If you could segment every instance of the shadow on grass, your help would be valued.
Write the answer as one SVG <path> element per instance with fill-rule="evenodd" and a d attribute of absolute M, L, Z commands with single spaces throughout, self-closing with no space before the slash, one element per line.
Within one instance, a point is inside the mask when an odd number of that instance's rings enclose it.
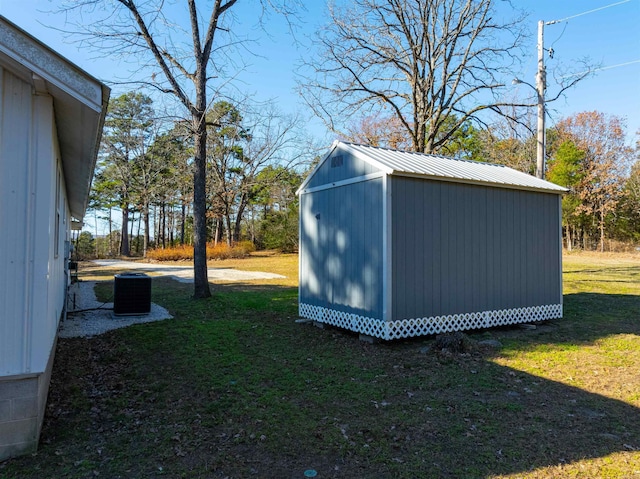
<path fill-rule="evenodd" d="M 357 335 L 329 328 L 322 330 L 293 322 L 297 315 L 297 288 L 245 284 L 214 285 L 212 299 L 191 300 L 192 286 L 163 278 L 153 279 L 153 300 L 170 310 L 176 319 L 111 332 L 93 339 L 60 340 L 40 450 L 36 456 L 13 460 L 0 468 L 0 478 L 70 477 L 158 477 L 236 477 L 299 478 L 307 469 L 316 469 L 318 477 L 345 478 L 485 477 L 565 464 L 640 449 L 640 410 L 626 403 L 496 364 L 494 350 L 477 348 L 463 355 L 424 350 L 432 341 L 426 338 L 371 345 L 357 341 Z M 587 343 L 618 333 L 638 334 L 638 296 L 579 294 L 565 296 L 565 318 L 531 331 L 516 328 L 470 333 L 479 339 L 488 334 L 507 340 L 506 349 L 517 350 L 541 344 Z M 111 285 L 107 282 L 96 288 L 106 295 Z"/>
<path fill-rule="evenodd" d="M 515 349 L 529 349 L 541 344 L 558 344 L 562 345 L 573 344 L 592 344 L 601 339 L 620 334 L 631 334 L 640 336 L 640 296 L 633 295 L 589 293 L 564 294 L 563 318 L 548 321 L 540 323 L 536 330 L 532 330 L 525 333 L 517 326 L 511 326 L 486 330 L 487 334 L 495 335 L 514 341 L 509 345 Z"/>
<path fill-rule="evenodd" d="M 564 296 L 564 320 L 569 324 L 569 328 L 578 335 L 577 340 L 584 340 L 580 325 L 587 325 L 591 327 L 583 332 L 587 340 L 592 340 L 602 336 L 621 333 L 640 334 L 640 296 L 633 295 L 589 293 L 575 293 Z"/>
<path fill-rule="evenodd" d="M 487 362 L 470 371 L 463 364 L 458 372 L 447 371 L 446 375 L 454 378 L 442 377 L 440 384 L 432 384 L 428 391 L 413 391 L 410 400 L 399 397 L 389 399 L 389 410 L 401 410 L 410 419 L 398 424 L 392 419 L 396 414 L 371 414 L 369 423 L 378 422 L 373 428 L 395 432 L 381 439 L 399 441 L 382 469 L 387 471 L 387 477 L 483 477 L 521 473 L 551 466 L 565 465 L 584 460 L 602 458 L 618 452 L 628 452 L 640 449 L 640 410 L 628 404 L 563 384 L 492 363 Z M 617 474 L 626 470 L 623 464 Z M 397 458 L 401 465 L 392 465 Z M 556 477 L 552 472 L 548 477 Z"/>
<path fill-rule="evenodd" d="M 573 269 L 571 265 L 566 268 L 565 274 L 604 274 L 609 275 L 622 274 L 626 276 L 640 276 L 640 266 L 624 266 L 614 267 L 604 266 L 599 268 Z"/>

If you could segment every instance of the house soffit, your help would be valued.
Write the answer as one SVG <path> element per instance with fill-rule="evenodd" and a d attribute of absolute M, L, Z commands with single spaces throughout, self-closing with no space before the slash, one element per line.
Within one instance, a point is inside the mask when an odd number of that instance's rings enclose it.
<path fill-rule="evenodd" d="M 91 181 L 95 164 L 110 91 L 106 86 L 0 15 L 0 64 L 33 87 L 35 95 L 50 95 L 52 100 L 60 151 L 71 214 L 78 219 L 82 219 L 86 208 Z"/>
<path fill-rule="evenodd" d="M 97 112 L 102 112 L 102 88 L 100 82 L 91 77 L 34 38 L 5 21 L 0 16 L 0 53 L 11 59 L 20 66 L 18 74 L 23 77 L 25 69 L 32 72 Z"/>

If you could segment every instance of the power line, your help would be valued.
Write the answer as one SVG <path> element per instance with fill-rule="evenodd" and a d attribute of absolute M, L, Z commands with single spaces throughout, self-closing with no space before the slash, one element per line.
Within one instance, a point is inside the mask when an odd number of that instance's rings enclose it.
<path fill-rule="evenodd" d="M 546 25 L 550 25 L 567 21 L 574 18 L 581 16 L 599 11 L 605 9 L 615 6 L 630 2 L 632 0 L 624 0 L 619 2 L 587 11 L 567 17 L 559 20 L 555 20 L 547 22 L 546 21 Z"/>
<path fill-rule="evenodd" d="M 630 61 L 614 65 L 598 68 L 592 71 L 599 71 L 611 69 L 619 67 L 626 66 L 631 64 L 640 63 L 640 58 L 636 60 Z"/>
<path fill-rule="evenodd" d="M 559 77 L 563 79 L 578 76 L 583 74 L 596 72 L 606 70 L 638 63 L 640 63 L 640 59 L 630 61 L 614 65 L 608 66 L 603 67 L 592 70 L 585 71 L 568 75 L 566 75 L 561 77 Z"/>

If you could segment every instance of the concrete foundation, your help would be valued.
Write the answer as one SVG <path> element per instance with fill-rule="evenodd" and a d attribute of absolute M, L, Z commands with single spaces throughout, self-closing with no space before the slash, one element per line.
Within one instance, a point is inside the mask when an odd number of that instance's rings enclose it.
<path fill-rule="evenodd" d="M 0 377 L 0 461 L 36 451 L 44 416 L 56 345 L 54 343 L 46 369 L 43 373 L 28 374 L 24 375 Z"/>

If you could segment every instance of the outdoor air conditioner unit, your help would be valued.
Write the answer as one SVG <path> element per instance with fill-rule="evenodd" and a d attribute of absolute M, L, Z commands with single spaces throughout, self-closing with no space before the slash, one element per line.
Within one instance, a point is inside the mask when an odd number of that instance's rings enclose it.
<path fill-rule="evenodd" d="M 145 315 L 150 313 L 151 309 L 151 277 L 143 273 L 125 273 L 115 275 L 114 280 L 114 315 Z"/>

